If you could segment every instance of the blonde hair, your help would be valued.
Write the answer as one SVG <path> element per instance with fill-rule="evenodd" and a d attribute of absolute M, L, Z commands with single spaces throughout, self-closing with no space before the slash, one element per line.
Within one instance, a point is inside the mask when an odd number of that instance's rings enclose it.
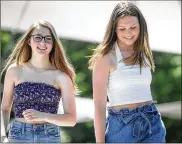
<path fill-rule="evenodd" d="M 138 9 L 136 5 L 131 2 L 126 1 L 128 2 L 126 2 L 121 2 L 117 4 L 112 13 L 108 24 L 106 30 L 104 37 L 104 39 L 101 43 L 95 50 L 94 48 L 94 52 L 89 61 L 89 69 L 93 69 L 94 66 L 96 61 L 97 57 L 101 57 L 105 55 L 110 52 L 114 44 L 117 39 L 117 36 L 115 31 L 117 22 L 119 19 L 120 18 L 126 16 L 135 16 L 138 18 L 140 26 L 140 33 L 138 38 L 135 43 L 134 48 L 134 54 L 131 56 L 135 56 L 134 57 L 132 61 L 134 63 L 139 62 L 140 66 L 140 72 L 143 65 L 150 65 L 151 68 L 154 73 L 155 67 L 152 52 L 149 45 L 148 34 L 147 26 L 146 21 L 140 10 Z M 150 64 L 147 63 L 147 59 L 148 60 Z"/>
<path fill-rule="evenodd" d="M 53 48 L 51 52 L 50 53 L 49 58 L 52 65 L 57 69 L 67 74 L 71 79 L 73 83 L 74 88 L 76 93 L 78 92 L 78 89 L 75 80 L 76 77 L 73 66 L 71 64 L 66 56 L 65 51 L 58 37 L 54 28 L 49 22 L 41 20 L 39 20 L 32 24 L 28 30 L 26 32 L 20 39 L 16 44 L 12 52 L 8 58 L 5 66 L 2 71 L 1 75 L 2 77 L 3 72 L 13 63 L 20 65 L 24 64 L 24 63 L 29 61 L 32 55 L 32 51 L 30 46 L 28 45 L 28 41 L 32 32 L 38 27 L 43 26 L 41 27 L 45 27 L 49 29 L 54 40 Z"/>

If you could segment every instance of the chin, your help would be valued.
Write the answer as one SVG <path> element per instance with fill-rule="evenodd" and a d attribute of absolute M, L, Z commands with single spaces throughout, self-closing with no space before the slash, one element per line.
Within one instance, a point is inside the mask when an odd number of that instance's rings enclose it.
<path fill-rule="evenodd" d="M 43 56 L 49 56 L 49 53 L 41 52 L 37 52 L 38 55 Z"/>
<path fill-rule="evenodd" d="M 128 46 L 132 46 L 135 42 L 135 40 L 134 39 L 130 40 L 123 39 L 119 39 L 119 43 L 120 42 L 125 45 Z"/>
<path fill-rule="evenodd" d="M 125 42 L 123 43 L 127 46 L 131 46 L 135 43 L 133 42 Z"/>

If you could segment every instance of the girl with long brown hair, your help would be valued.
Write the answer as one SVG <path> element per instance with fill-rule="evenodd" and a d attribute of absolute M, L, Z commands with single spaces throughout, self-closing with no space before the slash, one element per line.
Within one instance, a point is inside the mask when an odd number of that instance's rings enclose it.
<path fill-rule="evenodd" d="M 74 69 L 65 54 L 64 49 L 57 35 L 53 26 L 48 21 L 38 21 L 33 23 L 27 31 L 17 43 L 7 61 L 4 71 L 7 70 L 5 75 L 3 95 L 1 106 L 1 130 L 7 132 L 7 126 L 9 122 L 12 105 L 13 107 L 15 118 L 11 123 L 8 136 L 8 140 L 11 142 L 56 142 L 60 143 L 61 141 L 59 126 L 69 126 L 73 127 L 76 123 L 76 119 L 75 92 L 77 92 L 77 87 L 75 81 L 75 74 Z M 64 114 L 57 114 L 60 100 L 62 100 Z M 2 135 L 0 139 L 7 139 L 6 135 Z"/>
<path fill-rule="evenodd" d="M 140 142 L 165 142 L 166 130 L 159 112 L 156 107 L 151 94 L 150 86 L 152 79 L 152 75 L 151 71 L 154 72 L 155 68 L 153 57 L 149 44 L 148 35 L 147 24 L 143 15 L 136 5 L 131 2 L 122 2 L 117 4 L 112 13 L 108 24 L 106 30 L 103 41 L 101 43 L 95 50 L 89 62 L 90 69 L 93 69 L 93 95 L 95 108 L 94 121 L 96 142 L 121 142 L 119 143 L 129 142 L 133 143 Z M 108 115 L 106 119 L 106 106 L 108 111 Z M 107 107 L 107 96 L 109 101 L 109 106 Z"/>

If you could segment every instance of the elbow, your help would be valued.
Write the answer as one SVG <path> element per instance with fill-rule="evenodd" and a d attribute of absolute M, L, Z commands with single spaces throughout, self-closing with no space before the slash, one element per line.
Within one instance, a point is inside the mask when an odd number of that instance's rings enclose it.
<path fill-rule="evenodd" d="M 76 125 L 76 116 L 74 115 L 68 115 L 68 116 L 63 123 L 63 121 L 60 121 L 58 125 L 60 126 L 73 127 Z"/>
<path fill-rule="evenodd" d="M 7 113 L 11 113 L 11 105 L 7 104 L 9 105 L 5 104 L 2 103 L 1 106 L 1 112 Z"/>
<path fill-rule="evenodd" d="M 76 120 L 74 123 L 73 121 L 70 125 L 70 127 L 74 127 L 76 124 Z"/>
<path fill-rule="evenodd" d="M 11 113 L 11 109 L 7 108 L 2 108 L 1 106 L 1 113 Z"/>
<path fill-rule="evenodd" d="M 72 115 L 74 116 L 71 116 L 70 123 L 70 127 L 74 127 L 76 124 L 76 115 Z"/>

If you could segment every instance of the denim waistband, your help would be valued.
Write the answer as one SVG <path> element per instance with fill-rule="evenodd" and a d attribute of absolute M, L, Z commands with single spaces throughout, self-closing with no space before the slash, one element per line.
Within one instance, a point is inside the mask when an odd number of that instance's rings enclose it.
<path fill-rule="evenodd" d="M 121 108 L 120 110 L 116 110 L 111 107 L 109 107 L 107 108 L 108 112 L 108 114 L 113 115 L 123 115 L 132 114 L 140 112 L 144 113 L 147 112 L 147 113 L 149 112 L 153 112 L 158 111 L 155 105 L 156 101 L 155 101 L 150 104 L 146 104 L 139 106 L 135 108 Z"/>
<path fill-rule="evenodd" d="M 12 121 L 12 124 L 21 125 L 27 127 L 34 127 L 34 126 L 39 127 L 50 126 L 54 126 L 52 125 L 57 126 L 55 125 L 50 123 L 46 123 L 34 124 L 22 122 L 15 119 Z"/>
<path fill-rule="evenodd" d="M 130 124 L 128 123 L 134 122 L 133 131 L 133 135 L 137 137 L 139 137 L 138 132 L 138 128 L 142 125 L 146 125 L 148 128 L 146 132 L 147 135 L 147 133 L 151 134 L 152 133 L 151 129 L 151 125 L 149 120 L 147 116 L 148 114 L 152 116 L 153 115 L 157 115 L 158 113 L 158 111 L 156 107 L 154 102 L 150 103 L 152 104 L 146 104 L 139 106 L 135 108 L 122 108 L 118 111 L 113 109 L 114 108 L 109 107 L 108 110 L 108 117 L 117 116 L 121 117 L 123 121 L 126 124 Z"/>
<path fill-rule="evenodd" d="M 35 124 L 28 123 L 17 121 L 19 120 L 14 119 L 11 124 L 12 126 L 15 125 L 17 127 L 21 128 L 23 133 L 25 129 L 31 129 L 35 131 L 35 130 L 39 130 L 37 131 L 42 130 L 47 131 L 47 129 L 51 128 L 49 127 L 55 128 L 59 128 L 59 126 L 49 123 Z"/>
<path fill-rule="evenodd" d="M 61 135 L 60 134 L 60 130 L 59 126 L 55 125 L 56 124 L 47 123 L 33 124 L 29 123 L 21 122 L 15 119 L 11 122 L 10 129 L 8 135 L 10 142 L 24 142 L 22 143 L 29 142 L 36 142 L 40 143 L 41 141 L 48 142 L 60 142 Z"/>

